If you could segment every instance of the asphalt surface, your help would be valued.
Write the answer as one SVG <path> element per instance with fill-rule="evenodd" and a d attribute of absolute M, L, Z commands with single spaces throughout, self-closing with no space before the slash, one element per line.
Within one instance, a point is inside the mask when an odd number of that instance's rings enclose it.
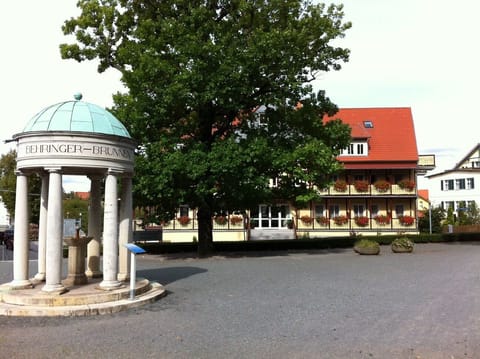
<path fill-rule="evenodd" d="M 138 275 L 165 285 L 169 294 L 158 301 L 143 307 L 111 315 L 74 318 L 22 318 L 0 317 L 0 358 L 427 358 L 480 358 L 480 243 L 450 244 L 416 244 L 414 254 L 393 254 L 387 246 L 382 246 L 380 256 L 360 256 L 351 250 L 265 253 L 254 255 L 221 255 L 207 259 L 145 255 L 137 257 Z M 0 283 L 11 281 L 12 262 L 0 262 Z M 36 262 L 32 261 L 30 267 L 32 275 L 36 272 Z"/>

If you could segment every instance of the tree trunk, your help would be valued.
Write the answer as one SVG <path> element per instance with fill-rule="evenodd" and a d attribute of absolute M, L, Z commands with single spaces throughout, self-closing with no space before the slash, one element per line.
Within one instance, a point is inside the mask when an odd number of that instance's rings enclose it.
<path fill-rule="evenodd" d="M 212 255 L 214 251 L 213 244 L 213 236 L 212 211 L 209 206 L 204 204 L 200 206 L 197 213 L 198 223 L 198 245 L 197 249 L 199 257 L 207 257 Z"/>

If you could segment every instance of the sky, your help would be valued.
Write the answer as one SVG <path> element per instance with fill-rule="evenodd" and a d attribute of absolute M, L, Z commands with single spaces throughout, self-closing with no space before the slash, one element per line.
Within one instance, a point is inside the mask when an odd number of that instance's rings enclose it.
<path fill-rule="evenodd" d="M 348 30 L 345 37 L 336 41 L 336 45 L 351 49 L 350 61 L 342 66 L 342 70 L 319 75 L 314 88 L 325 90 L 332 101 L 341 108 L 364 107 L 410 107 L 413 115 L 419 154 L 435 154 L 438 171 L 452 167 L 479 143 L 480 126 L 476 108 L 478 102 L 480 78 L 480 54 L 476 16 L 480 7 L 475 0 L 458 0 L 454 2 L 445 0 L 344 0 L 331 2 L 344 4 L 345 20 L 352 22 L 352 28 Z M 60 59 L 59 44 L 74 41 L 62 34 L 61 27 L 64 21 L 79 14 L 75 0 L 16 0 L 12 1 L 0 1 L 0 30 L 2 55 L 0 59 L 0 101 L 1 107 L 0 154 L 6 153 L 15 146 L 3 142 L 22 130 L 31 117 L 49 105 L 73 99 L 73 93 L 82 92 L 83 100 L 105 107 L 112 106 L 112 94 L 123 90 L 118 71 L 109 70 L 101 74 L 97 73 L 97 63 Z M 63 180 L 65 190 L 88 191 L 88 183 L 81 178 L 69 177 Z"/>

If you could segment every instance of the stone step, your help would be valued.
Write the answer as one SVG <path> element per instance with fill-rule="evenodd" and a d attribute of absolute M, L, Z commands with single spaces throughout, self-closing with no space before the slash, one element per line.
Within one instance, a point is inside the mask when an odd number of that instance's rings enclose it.
<path fill-rule="evenodd" d="M 81 316 L 107 314 L 114 313 L 143 305 L 157 300 L 166 294 L 165 288 L 160 284 L 156 282 L 150 282 L 145 279 L 141 279 L 137 284 L 138 291 L 133 299 L 130 299 L 130 288 L 127 286 L 114 290 L 106 292 L 93 287 L 97 284 L 92 283 L 79 287 L 76 292 L 74 287 L 66 293 L 61 295 L 51 295 L 41 293 L 41 287 L 32 289 L 14 290 L 6 290 L 5 285 L 0 290 L 0 315 L 7 316 Z M 50 299 L 44 297 L 51 297 Z"/>

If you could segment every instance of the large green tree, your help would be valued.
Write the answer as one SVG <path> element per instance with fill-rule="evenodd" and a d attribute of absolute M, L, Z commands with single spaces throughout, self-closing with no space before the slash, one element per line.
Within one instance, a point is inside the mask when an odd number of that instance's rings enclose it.
<path fill-rule="evenodd" d="M 1 156 L 0 161 L 0 196 L 8 212 L 13 219 L 15 216 L 15 207 L 16 185 L 16 150 L 10 150 L 9 152 Z M 29 209 L 30 223 L 38 223 L 40 207 L 40 201 L 41 181 L 39 177 L 35 175 L 30 175 L 28 181 L 29 203 Z"/>
<path fill-rule="evenodd" d="M 324 122 L 324 116 L 336 114 L 337 108 L 321 91 L 315 92 L 311 84 L 322 72 L 339 69 L 349 56 L 349 50 L 334 45 L 334 41 L 342 37 L 351 24 L 343 21 L 343 6 L 295 0 L 153 0 L 147 1 L 125 0 L 79 0 L 81 14 L 64 22 L 63 30 L 66 35 L 76 35 L 75 43 L 60 45 L 62 57 L 80 61 L 98 59 L 100 72 L 112 67 L 122 72 L 122 81 L 129 92 L 115 95 L 113 111 L 139 143 L 134 182 L 134 198 L 137 205 L 148 206 L 165 219 L 172 218 L 180 203 L 198 208 L 199 255 L 208 254 L 212 248 L 212 216 L 216 211 L 246 208 L 255 204 L 280 198 L 303 202 L 316 196 L 315 185 L 324 186 L 341 165 L 334 159 L 350 140 L 350 128 L 337 120 Z M 279 179 L 277 187 L 268 186 L 271 178 Z"/>

